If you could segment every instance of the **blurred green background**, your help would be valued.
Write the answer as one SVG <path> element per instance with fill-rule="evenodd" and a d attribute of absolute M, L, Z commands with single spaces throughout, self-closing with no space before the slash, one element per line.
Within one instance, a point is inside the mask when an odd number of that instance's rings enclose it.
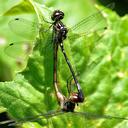
<path fill-rule="evenodd" d="M 77 111 L 81 111 L 85 112 L 87 111 L 101 115 L 105 114 L 109 115 L 127 117 L 128 101 L 127 102 L 128 94 L 128 68 L 128 64 L 127 59 L 128 51 L 127 47 L 128 39 L 128 22 L 127 9 L 126 5 L 127 1 L 122 1 L 121 8 L 118 1 L 114 1 L 115 3 L 115 8 L 110 11 L 109 8 L 106 12 L 108 15 L 106 19 L 109 29 L 105 33 L 102 40 L 98 41 L 98 43 L 93 43 L 93 41 L 90 41 L 91 37 L 88 39 L 81 42 L 84 44 L 77 45 L 81 40 L 73 43 L 73 47 L 66 44 L 66 48 L 68 49 L 68 45 L 72 50 L 72 55 L 69 54 L 69 58 L 70 58 L 72 62 L 76 72 L 81 73 L 79 77 L 80 82 L 83 89 L 86 97 L 86 101 L 82 104 L 77 107 Z M 10 43 L 19 41 L 23 40 L 22 37 L 18 36 L 12 32 L 8 26 L 8 23 L 14 15 L 21 15 L 21 13 L 27 13 L 26 17 L 29 19 L 30 15 L 33 15 L 34 9 L 32 5 L 28 4 L 21 6 L 21 3 L 34 2 L 27 0 L 19 0 L 21 1 L 13 0 L 14 1 L 8 0 L 0 0 L 0 13 L 2 14 L 6 12 L 10 16 L 0 16 L 0 82 L 0 100 L 1 112 L 6 110 L 7 110 L 10 116 L 16 119 L 19 118 L 34 115 L 42 112 L 46 112 L 50 110 L 55 110 L 58 108 L 53 89 L 51 82 L 52 80 L 52 68 L 49 66 L 53 64 L 50 59 L 46 60 L 44 55 L 39 55 L 39 53 L 35 50 L 31 57 L 22 62 L 16 59 L 5 54 L 5 49 Z M 127 127 L 127 121 L 121 120 L 111 119 L 87 120 L 83 117 L 78 115 L 68 114 L 67 115 L 63 115 L 37 123 L 23 124 L 25 125 L 21 127 L 28 128 L 33 127 L 37 128 L 44 127 L 62 127 L 75 128 L 79 127 L 92 128 L 122 128 Z M 58 9 L 63 10 L 65 14 L 64 23 L 69 27 L 74 25 L 82 19 L 92 14 L 97 11 L 95 4 L 100 4 L 100 1 L 92 0 L 76 0 L 72 1 L 64 0 L 66 1 L 52 0 L 53 1 L 47 0 L 35 0 L 38 4 L 42 4 L 46 5 L 50 9 Z M 66 68 L 67 68 L 63 59 L 62 60 L 60 56 L 59 65 L 59 77 L 63 92 L 66 93 L 65 85 L 66 85 L 67 74 L 69 73 Z M 93 60 L 97 62 L 91 65 L 90 64 Z M 50 63 L 45 65 L 44 60 Z M 106 5 L 112 1 L 104 2 Z M 3 82 L 6 81 L 10 81 L 13 80 L 12 82 Z M 17 72 L 21 72 L 17 75 L 16 77 Z M 14 6 L 17 9 L 13 9 Z M 48 15 L 44 15 L 44 17 Z"/>

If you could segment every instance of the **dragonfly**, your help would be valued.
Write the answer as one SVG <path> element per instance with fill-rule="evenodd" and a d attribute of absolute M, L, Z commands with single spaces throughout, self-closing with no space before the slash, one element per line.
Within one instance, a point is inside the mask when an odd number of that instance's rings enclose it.
<path fill-rule="evenodd" d="M 45 31 L 48 31 L 52 26 L 52 31 L 53 31 L 51 40 L 50 41 L 53 45 L 53 70 L 54 70 L 53 75 L 53 80 L 56 96 L 60 106 L 61 106 L 61 109 L 68 112 L 73 112 L 75 107 L 75 104 L 78 103 L 82 103 L 84 100 L 84 95 L 82 91 L 81 87 L 78 81 L 74 71 L 70 62 L 65 51 L 63 43 L 66 38 L 71 39 L 71 40 L 75 38 L 73 37 L 76 37 L 76 34 L 71 34 L 73 30 L 74 31 L 78 33 L 81 32 L 80 37 L 83 36 L 88 35 L 92 29 L 92 25 L 93 27 L 93 31 L 104 29 L 106 29 L 106 24 L 105 24 L 99 28 L 98 24 L 95 23 L 98 22 L 106 22 L 104 21 L 105 19 L 101 16 L 102 11 L 99 11 L 92 15 L 87 18 L 85 18 L 77 24 L 74 26 L 68 29 L 63 23 L 62 20 L 64 18 L 64 14 L 63 12 L 59 10 L 55 10 L 51 15 L 51 18 L 52 22 L 47 22 L 51 24 L 48 30 Z M 38 32 L 43 32 L 46 30 L 42 30 L 39 26 L 43 26 L 33 22 L 31 22 L 25 19 L 21 18 L 15 18 L 9 22 L 9 26 L 13 32 L 17 34 L 18 35 L 23 36 L 28 39 L 33 40 L 31 41 L 23 41 L 19 43 L 13 43 L 9 44 L 5 50 L 6 53 L 10 56 L 23 57 L 31 51 L 31 45 L 34 39 Z M 57 71 L 57 60 L 58 56 L 57 55 L 58 51 L 58 47 L 60 47 L 70 71 L 72 76 L 75 83 L 76 89 L 77 87 L 77 92 L 71 94 L 69 98 L 66 98 L 60 91 L 59 86 L 58 88 Z M 18 27 L 23 26 L 23 30 L 20 28 Z M 27 28 L 27 30 L 24 29 Z M 69 37 L 68 35 L 69 33 Z M 14 50 L 14 54 L 13 52 Z"/>
<path fill-rule="evenodd" d="M 25 41 L 10 43 L 5 49 L 5 53 L 10 56 L 20 59 L 26 57 L 27 53 L 28 55 L 32 49 L 32 46 L 35 38 L 38 33 L 41 33 L 47 31 L 52 27 L 53 27 L 53 33 L 51 38 L 49 42 L 52 42 L 53 45 L 54 65 L 53 81 L 56 94 L 58 101 L 59 102 L 62 109 L 66 111 L 74 111 L 75 104 L 73 103 L 75 99 L 75 102 L 83 102 L 84 100 L 84 95 L 82 91 L 81 87 L 75 75 L 75 73 L 64 49 L 63 42 L 66 38 L 70 40 L 74 39 L 75 37 L 79 35 L 79 37 L 88 35 L 89 34 L 92 32 L 92 25 L 93 27 L 93 31 L 102 30 L 106 29 L 106 22 L 102 27 L 100 23 L 100 27 L 96 22 L 102 23 L 100 22 L 103 22 L 104 24 L 105 20 L 102 16 L 102 11 L 99 11 L 88 17 L 84 19 L 72 27 L 71 28 L 67 28 L 63 23 L 61 20 L 64 18 L 64 14 L 63 12 L 59 10 L 55 10 L 51 15 L 51 18 L 52 22 L 48 22 L 44 20 L 44 22 L 49 23 L 51 24 L 48 30 L 42 30 L 42 25 L 34 22 L 31 22 L 25 19 L 21 18 L 15 18 L 9 22 L 9 26 L 12 31 L 18 35 L 28 39 L 30 40 L 26 41 L 25 39 Z M 78 92 L 72 94 L 74 95 L 70 96 L 69 100 L 65 102 L 66 97 L 65 97 L 59 92 L 59 88 L 57 82 L 57 55 L 58 47 L 60 47 L 65 59 L 73 78 Z M 73 105 L 72 108 L 73 106 L 72 110 L 68 110 L 67 106 L 64 106 L 64 104 L 66 105 L 71 104 Z M 76 32 L 73 36 L 72 31 L 74 31 Z M 21 25 L 23 28 L 22 30 L 20 27 Z M 113 6 L 113 5 L 114 4 L 110 5 Z M 109 4 L 108 8 L 110 6 Z M 47 48 L 42 48 L 45 49 Z M 61 103 L 60 101 L 61 98 Z M 71 100 L 73 101 L 72 103 Z"/>
<path fill-rule="evenodd" d="M 53 33 L 52 37 L 54 53 L 54 66 L 53 81 L 57 99 L 61 108 L 61 110 L 59 111 L 50 112 L 46 114 L 41 114 L 36 117 L 29 117 L 27 118 L 31 121 L 41 119 L 38 117 L 42 116 L 46 117 L 44 118 L 55 116 L 66 113 L 67 112 L 72 112 L 73 114 L 77 114 L 82 115 L 88 118 L 99 118 L 118 119 L 122 119 L 127 120 L 127 118 L 116 117 L 107 115 L 100 116 L 86 113 L 82 112 L 74 112 L 75 106 L 75 105 L 84 101 L 84 95 L 82 91 L 81 87 L 79 83 L 72 67 L 64 49 L 63 42 L 66 38 L 73 38 L 69 36 L 67 36 L 67 33 L 70 33 L 70 31 L 80 28 L 82 25 L 86 26 L 86 30 L 84 31 L 82 30 L 80 31 L 84 33 L 80 35 L 85 35 L 89 34 L 92 27 L 93 25 L 93 27 L 97 24 L 94 22 L 96 22 L 99 16 L 101 16 L 101 11 L 94 14 L 85 19 L 84 19 L 76 25 L 70 29 L 67 29 L 63 23 L 61 22 L 62 18 L 63 20 L 64 14 L 63 12 L 59 10 L 55 10 L 52 15 L 51 18 L 53 21 L 51 24 L 51 26 L 49 28 L 53 27 Z M 77 92 L 72 92 L 72 94 L 69 90 L 69 97 L 65 97 L 60 91 L 59 86 L 58 88 L 57 71 L 57 55 L 58 47 L 60 47 L 63 54 L 67 63 L 71 73 L 77 89 Z M 15 18 L 14 20 L 9 23 L 10 26 L 12 30 L 16 33 L 20 35 L 23 35 L 24 33 L 21 33 L 21 30 L 16 30 L 15 31 L 14 26 L 19 25 L 19 23 L 20 23 L 24 24 L 25 28 L 28 24 L 32 27 L 34 27 L 34 33 L 35 31 L 34 35 L 38 35 L 36 33 L 38 32 L 37 25 L 28 21 L 24 19 L 19 18 Z M 11 43 L 7 48 L 6 50 L 11 49 L 16 46 L 14 43 Z M 31 38 L 30 33 L 26 33 L 24 34 L 30 38 Z M 5 123 L 9 123 L 14 122 L 11 120 L 9 121 L 8 121 Z M 29 48 L 27 47 L 23 48 L 28 51 Z M 26 43 L 29 43 L 29 41 L 26 41 Z M 20 120 L 21 122 L 22 123 L 21 118 Z M 102 28 L 106 28 L 106 25 L 105 27 Z M 90 27 L 89 25 L 90 23 Z M 28 26 L 27 28 L 29 28 Z M 81 28 L 83 29 L 83 27 Z M 33 32 L 32 30 L 31 32 Z"/>
<path fill-rule="evenodd" d="M 59 10 L 55 10 L 52 15 L 51 18 L 54 22 L 53 23 L 53 45 L 54 51 L 53 49 L 54 53 L 54 73 L 53 75 L 54 79 L 54 83 L 53 81 L 54 85 L 56 94 L 58 101 L 60 104 L 62 110 L 65 111 L 69 112 L 73 112 L 75 107 L 75 103 L 83 102 L 84 100 L 84 95 L 82 91 L 81 87 L 76 77 L 73 69 L 70 62 L 64 49 L 63 42 L 64 38 L 65 40 L 68 32 L 68 31 L 64 24 L 60 21 L 64 18 L 64 14 L 63 12 Z M 70 70 L 76 86 L 78 91 L 77 93 L 73 93 L 73 95 L 68 99 L 65 98 L 65 96 L 63 96 L 59 90 L 58 84 L 57 79 L 57 55 L 58 47 L 60 46 L 62 52 L 65 58 L 66 62 L 67 63 Z"/>

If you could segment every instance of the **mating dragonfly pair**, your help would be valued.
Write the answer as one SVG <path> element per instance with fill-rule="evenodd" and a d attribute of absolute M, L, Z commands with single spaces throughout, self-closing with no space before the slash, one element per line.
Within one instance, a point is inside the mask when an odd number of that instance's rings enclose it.
<path fill-rule="evenodd" d="M 73 37 L 68 36 L 68 32 L 70 36 L 70 29 L 67 29 L 66 27 L 61 20 L 64 18 L 64 14 L 63 12 L 59 10 L 55 10 L 51 16 L 51 18 L 53 21 L 51 24 L 51 26 L 49 28 L 53 27 L 52 41 L 53 45 L 53 71 L 53 82 L 57 99 L 61 108 L 61 110 L 59 111 L 49 112 L 46 114 L 41 114 L 35 117 L 28 117 L 28 120 L 31 121 L 39 120 L 41 116 L 47 117 L 46 118 L 63 114 L 66 112 L 73 112 L 73 114 L 82 115 L 88 118 L 98 118 L 117 119 L 123 119 L 128 120 L 125 118 L 117 117 L 106 115 L 102 115 L 104 116 L 90 114 L 83 112 L 74 112 L 75 106 L 76 104 L 84 102 L 84 94 L 80 85 L 78 81 L 74 71 L 68 58 L 63 45 L 63 41 L 67 38 L 71 38 Z M 71 73 L 72 77 L 73 80 L 75 84 L 74 84 L 77 89 L 77 92 L 71 92 L 71 89 L 67 88 L 69 92 L 69 97 L 67 97 L 62 94 L 58 85 L 57 72 L 57 60 L 58 56 L 57 55 L 58 51 L 58 47 L 60 47 L 65 59 Z M 94 28 L 94 31 L 104 29 L 106 29 L 106 26 L 101 26 L 103 27 L 98 28 L 97 20 L 100 22 L 104 20 L 101 18 L 101 12 L 103 11 L 100 11 L 96 13 L 83 20 L 73 27 L 72 26 L 71 31 L 78 30 L 78 32 L 81 32 L 83 36 L 89 34 L 91 30 L 91 28 Z M 28 21 L 24 19 L 20 18 L 15 18 L 14 20 L 10 21 L 9 25 L 12 30 L 13 31 L 18 34 L 20 35 L 21 30 L 15 30 L 15 25 L 21 25 L 21 23 L 25 25 L 26 26 L 28 25 Z M 12 43 L 6 48 L 6 52 L 7 51 L 13 47 L 15 47 L 15 45 L 16 44 Z M 18 123 L 13 123 L 13 120 L 8 120 L 10 121 L 1 122 L 1 124 L 4 123 L 11 123 L 10 125 L 16 124 Z M 19 120 L 20 123 L 24 123 L 24 120 Z M 34 28 L 35 32 L 36 32 L 37 28 Z M 29 25 L 33 24 L 34 23 L 29 23 Z M 25 35 L 27 36 L 28 35 L 29 37 L 29 33 Z M 84 26 L 86 30 L 84 30 L 83 26 Z M 22 32 L 21 35 L 23 34 Z M 25 49 L 26 51 L 26 46 Z"/>

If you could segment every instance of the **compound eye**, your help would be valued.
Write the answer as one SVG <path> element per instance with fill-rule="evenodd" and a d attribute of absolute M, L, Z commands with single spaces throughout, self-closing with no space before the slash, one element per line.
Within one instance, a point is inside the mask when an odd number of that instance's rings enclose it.
<path fill-rule="evenodd" d="M 74 92 L 75 93 L 72 93 L 69 99 L 73 102 L 78 103 L 79 102 L 78 93 Z"/>
<path fill-rule="evenodd" d="M 63 19 L 64 17 L 64 15 L 60 15 L 59 18 L 59 19 Z"/>
<path fill-rule="evenodd" d="M 84 97 L 82 92 L 78 92 L 77 94 L 77 92 L 73 92 L 70 97 L 70 99 L 71 101 L 76 103 L 83 102 L 84 101 Z"/>
<path fill-rule="evenodd" d="M 55 21 L 63 19 L 64 15 L 64 13 L 63 12 L 59 10 L 55 10 L 52 15 L 51 18 L 54 22 Z"/>

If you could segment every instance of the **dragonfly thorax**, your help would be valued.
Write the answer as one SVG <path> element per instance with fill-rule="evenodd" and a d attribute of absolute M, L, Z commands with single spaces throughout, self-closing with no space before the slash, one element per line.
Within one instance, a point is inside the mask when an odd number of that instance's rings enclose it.
<path fill-rule="evenodd" d="M 51 16 L 51 19 L 56 22 L 57 21 L 58 21 L 64 18 L 64 13 L 63 12 L 59 10 L 55 10 Z"/>
<path fill-rule="evenodd" d="M 55 42 L 59 44 L 60 42 L 61 44 L 63 40 L 66 39 L 68 31 L 64 24 L 60 21 L 58 21 L 54 23 L 53 28 L 54 31 L 56 36 L 55 39 L 56 37 L 55 41 L 56 40 Z"/>

